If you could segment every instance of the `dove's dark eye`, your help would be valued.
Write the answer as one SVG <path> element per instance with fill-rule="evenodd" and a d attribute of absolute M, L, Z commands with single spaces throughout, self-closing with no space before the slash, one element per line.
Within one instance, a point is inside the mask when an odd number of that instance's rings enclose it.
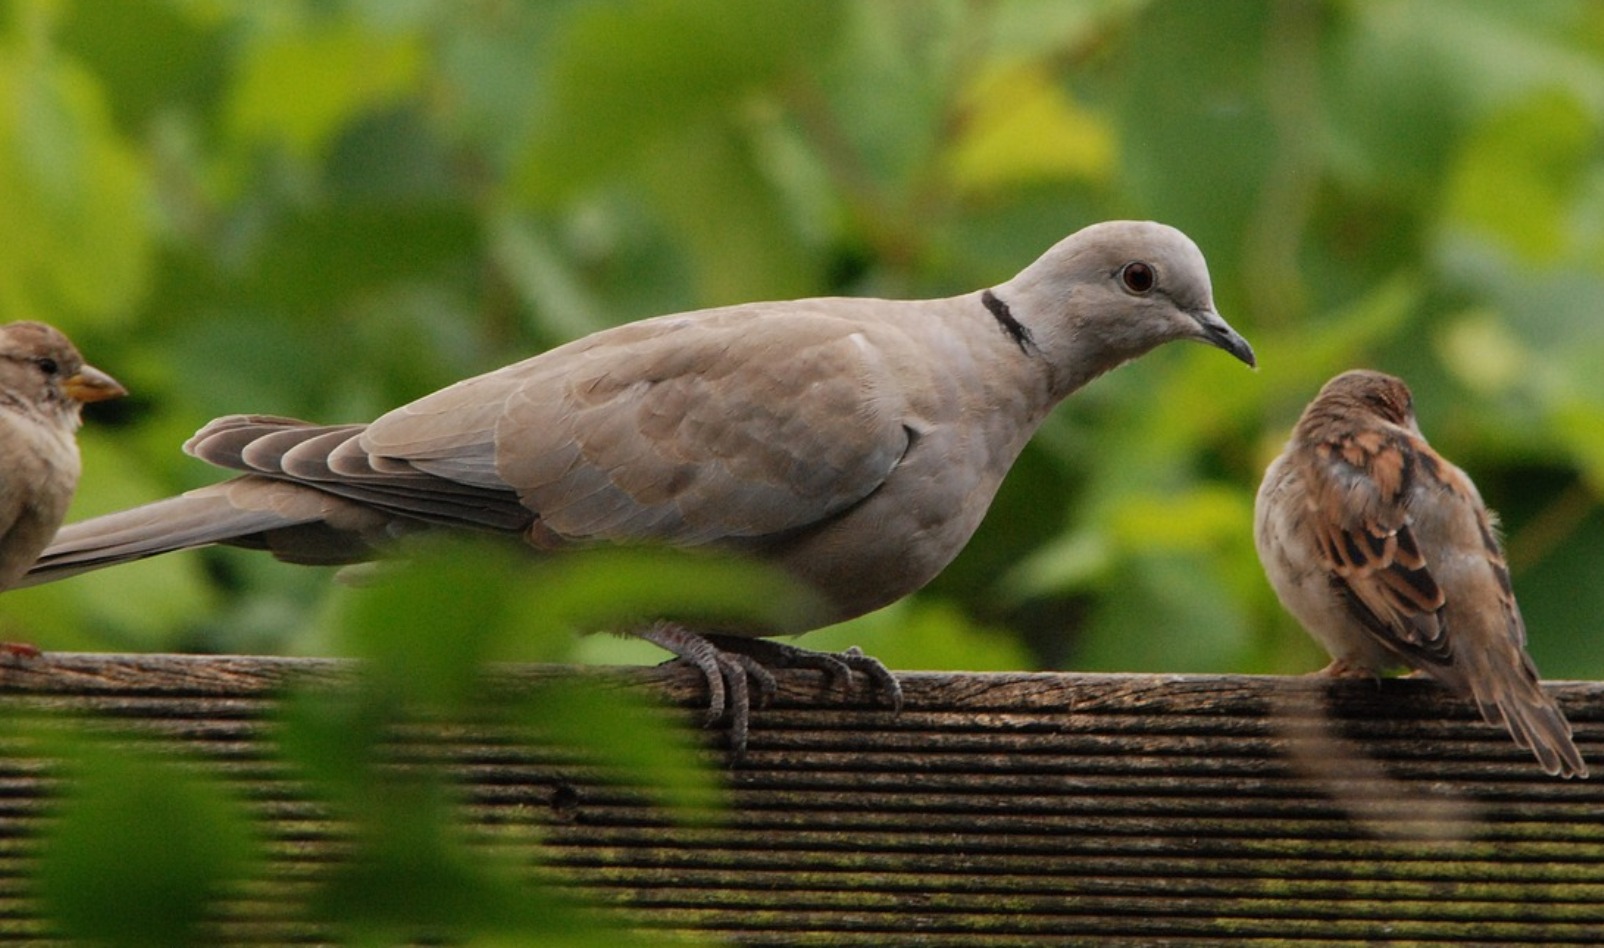
<path fill-rule="evenodd" d="M 1156 278 L 1153 268 L 1147 262 L 1135 261 L 1125 265 L 1120 271 L 1120 277 L 1127 290 L 1134 294 L 1141 295 L 1147 293 L 1153 288 Z"/>
<path fill-rule="evenodd" d="M 45 356 L 46 357 L 38 357 L 33 360 L 35 364 L 42 372 L 48 376 L 55 376 L 59 371 L 59 363 L 53 358 Z"/>

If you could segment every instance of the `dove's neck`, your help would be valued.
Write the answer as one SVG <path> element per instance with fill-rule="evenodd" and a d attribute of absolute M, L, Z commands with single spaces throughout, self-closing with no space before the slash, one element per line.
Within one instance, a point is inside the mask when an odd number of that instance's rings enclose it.
<path fill-rule="evenodd" d="M 1045 385 L 1043 413 L 1098 376 L 1133 357 L 1120 340 L 1107 338 L 1091 329 L 1076 313 L 1072 306 L 1059 307 L 1061 314 L 1067 311 L 1069 318 L 1043 319 L 1026 301 L 1034 298 L 1008 283 L 994 289 L 982 291 L 978 298 L 1016 350 L 1018 369 L 1024 373 L 1040 375 Z"/>
<path fill-rule="evenodd" d="M 983 449 L 983 465 L 1004 472 L 1059 400 L 1057 366 L 1045 356 L 1034 332 L 997 292 L 986 290 L 947 299 L 934 308 L 938 318 L 931 324 L 929 303 L 921 310 L 919 323 L 937 332 L 924 332 L 932 392 L 943 393 L 944 406 L 931 405 L 927 417 L 940 417 L 963 426 L 971 447 Z"/>

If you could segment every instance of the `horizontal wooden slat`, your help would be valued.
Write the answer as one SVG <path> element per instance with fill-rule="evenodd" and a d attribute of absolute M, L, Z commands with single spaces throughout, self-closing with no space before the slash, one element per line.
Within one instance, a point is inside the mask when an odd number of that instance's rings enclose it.
<path fill-rule="evenodd" d="M 898 716 L 837 693 L 822 693 L 816 672 L 782 672 L 774 705 L 756 712 L 748 757 L 725 775 L 729 811 L 708 824 L 675 823 L 633 791 L 603 783 L 560 751 L 468 727 L 407 732 L 396 758 L 445 763 L 460 787 L 464 815 L 500 853 L 526 829 L 540 837 L 539 862 L 644 930 L 767 945 L 1035 945 L 1091 940 L 1155 945 L 1358 944 L 1400 940 L 1421 944 L 1604 944 L 1604 782 L 1552 779 L 1468 706 L 1424 681 L 1353 682 L 1259 677 L 1038 674 L 905 674 L 906 709 Z M 330 817 L 277 758 L 270 743 L 277 700 L 289 684 L 349 681 L 350 665 L 322 660 L 54 654 L 0 667 L 0 711 L 74 710 L 211 771 L 253 808 L 269 855 L 269 873 L 216 909 L 218 938 L 240 944 L 317 943 L 329 937 L 288 910 L 350 852 L 351 830 Z M 58 777 L 49 762 L 0 757 L 0 941 L 35 943 L 47 933 L 27 884 Z M 691 727 L 703 694 L 696 675 L 675 667 L 607 672 L 532 666 L 497 670 L 497 686 L 512 689 L 577 673 L 660 696 Z M 1604 683 L 1553 685 L 1595 767 L 1604 767 Z M 723 769 L 720 735 L 702 731 L 707 761 Z"/>

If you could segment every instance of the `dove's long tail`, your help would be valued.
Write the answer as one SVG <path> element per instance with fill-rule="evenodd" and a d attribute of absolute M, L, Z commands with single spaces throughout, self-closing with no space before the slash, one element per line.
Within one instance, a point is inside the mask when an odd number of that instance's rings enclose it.
<path fill-rule="evenodd" d="M 64 526 L 18 585 L 34 585 L 169 552 L 221 543 L 266 549 L 290 561 L 317 564 L 351 563 L 371 556 L 371 546 L 354 533 L 336 530 L 324 523 L 326 507 L 310 490 L 301 511 L 241 505 L 238 495 L 251 493 L 250 478 L 241 478 L 186 494 Z M 306 542 L 314 533 L 321 542 Z M 285 485 L 272 485 L 282 494 Z"/>
<path fill-rule="evenodd" d="M 173 551 L 218 543 L 265 550 L 285 561 L 310 565 L 344 565 L 373 558 L 376 549 L 415 531 L 439 526 L 518 535 L 535 520 L 513 490 L 447 479 L 397 459 L 377 461 L 353 447 L 364 425 L 320 426 L 282 417 L 238 415 L 213 420 L 186 443 L 185 452 L 222 467 L 249 473 L 181 495 L 63 527 L 19 585 L 33 585 Z"/>

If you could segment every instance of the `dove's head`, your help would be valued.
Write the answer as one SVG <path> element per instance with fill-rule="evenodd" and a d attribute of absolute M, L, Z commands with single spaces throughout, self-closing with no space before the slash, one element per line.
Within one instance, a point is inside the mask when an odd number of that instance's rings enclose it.
<path fill-rule="evenodd" d="M 113 398 L 126 394 L 126 390 L 111 376 L 85 363 L 77 350 L 64 334 L 49 325 L 28 321 L 19 321 L 0 326 L 0 408 L 15 410 L 71 427 L 76 427 L 80 408 L 84 403 Z"/>
<path fill-rule="evenodd" d="M 1252 367 L 1257 364 L 1250 344 L 1215 311 L 1208 267 L 1197 245 L 1179 230 L 1156 222 L 1112 221 L 1088 226 L 1056 244 L 1015 278 L 994 291 L 1004 301 L 1046 357 L 1068 373 L 1069 388 L 1167 342 L 1186 338 L 1220 348 Z"/>

